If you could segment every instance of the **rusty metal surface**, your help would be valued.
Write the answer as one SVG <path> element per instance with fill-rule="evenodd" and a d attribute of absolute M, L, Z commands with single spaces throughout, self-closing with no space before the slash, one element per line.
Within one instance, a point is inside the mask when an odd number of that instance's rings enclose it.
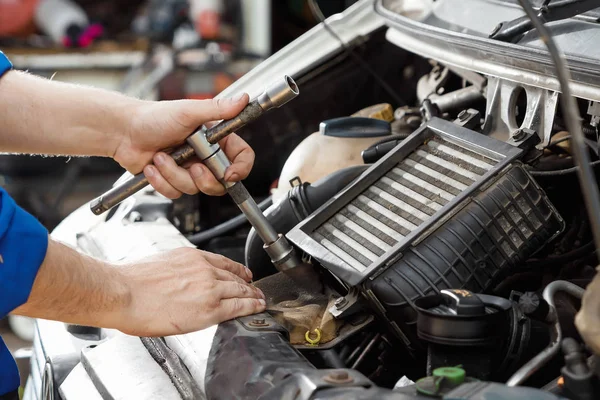
<path fill-rule="evenodd" d="M 256 99 L 247 105 L 238 116 L 230 120 L 226 120 L 207 130 L 206 137 L 209 143 L 213 144 L 218 142 L 230 134 L 246 125 L 246 124 L 259 118 L 264 112 Z"/>
<path fill-rule="evenodd" d="M 184 144 L 171 153 L 170 156 L 176 161 L 177 165 L 181 165 L 187 161 L 193 158 L 195 155 L 194 149 L 188 144 Z"/>

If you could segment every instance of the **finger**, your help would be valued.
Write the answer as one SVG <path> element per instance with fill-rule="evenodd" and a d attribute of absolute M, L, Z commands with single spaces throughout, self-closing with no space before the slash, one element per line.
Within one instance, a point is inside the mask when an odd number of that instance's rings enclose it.
<path fill-rule="evenodd" d="M 153 165 L 147 165 L 143 171 L 150 184 L 154 187 L 154 189 L 168 198 L 175 199 L 181 197 L 182 193 L 166 181 L 157 168 Z"/>
<path fill-rule="evenodd" d="M 162 152 L 158 152 L 153 159 L 154 163 L 160 173 L 170 185 L 171 185 L 178 191 L 191 195 L 196 194 L 198 190 L 188 170 L 178 166 L 173 158 Z"/>
<path fill-rule="evenodd" d="M 227 170 L 225 174 L 225 180 L 231 182 L 235 182 L 246 178 L 249 174 L 252 168 L 255 158 L 255 154 L 251 147 L 240 137 L 236 134 L 231 134 L 221 142 L 222 149 L 231 161 L 232 159 L 232 165 Z"/>
<path fill-rule="evenodd" d="M 247 284 L 246 280 L 228 271 L 219 269 L 217 268 L 213 268 L 213 279 L 215 279 L 219 281 L 227 281 L 236 282 L 242 284 Z"/>
<path fill-rule="evenodd" d="M 219 322 L 221 322 L 235 318 L 261 312 L 265 310 L 266 306 L 266 302 L 262 299 L 237 298 L 221 299 L 219 306 L 215 312 L 215 316 Z"/>
<path fill-rule="evenodd" d="M 215 196 L 220 196 L 225 194 L 225 190 L 222 184 L 216 179 L 212 173 L 207 167 L 200 163 L 196 163 L 191 166 L 189 170 L 194 183 L 197 188 L 202 192 L 208 195 Z"/>
<path fill-rule="evenodd" d="M 251 286 L 247 284 L 242 284 L 234 282 L 221 282 L 219 286 L 216 289 L 216 293 L 218 298 L 222 299 L 239 298 L 244 298 L 265 299 L 264 294 L 258 288 Z"/>
<path fill-rule="evenodd" d="M 226 257 L 221 255 L 208 252 L 204 252 L 203 254 L 205 258 L 210 264 L 216 268 L 228 271 L 234 274 L 247 281 L 250 281 L 252 278 L 252 272 L 248 268 L 243 265 L 232 260 Z"/>
<path fill-rule="evenodd" d="M 198 127 L 208 121 L 220 120 L 225 119 L 230 119 L 238 115 L 249 102 L 249 98 L 248 94 L 244 93 L 233 98 L 204 100 L 192 100 L 186 101 L 186 115 L 189 115 L 192 120 L 191 124 Z"/>

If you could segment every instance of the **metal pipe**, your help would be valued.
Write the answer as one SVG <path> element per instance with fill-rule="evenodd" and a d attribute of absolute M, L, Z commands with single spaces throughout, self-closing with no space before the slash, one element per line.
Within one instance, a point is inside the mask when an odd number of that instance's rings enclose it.
<path fill-rule="evenodd" d="M 554 298 L 557 292 L 564 292 L 579 299 L 583 298 L 584 290 L 576 285 L 566 281 L 555 281 L 546 286 L 543 292 L 543 298 L 550 305 L 550 310 L 545 321 L 551 324 L 551 340 L 549 345 L 541 352 L 524 365 L 516 372 L 515 372 L 507 382 L 507 386 L 517 386 L 521 384 L 551 360 L 559 351 L 562 339 L 562 333 L 557 314 Z"/>
<path fill-rule="evenodd" d="M 475 86 L 469 86 L 431 99 L 431 102 L 436 105 L 441 112 L 444 112 L 452 110 L 457 110 L 466 108 L 476 101 L 484 98 L 481 90 Z"/>
<path fill-rule="evenodd" d="M 378 333 L 377 333 L 365 348 L 362 352 L 358 358 L 354 363 L 351 368 L 356 369 L 362 362 L 368 353 L 375 345 L 378 341 L 382 334 Z"/>
<path fill-rule="evenodd" d="M 278 108 L 286 104 L 299 94 L 298 87 L 292 78 L 288 76 L 284 77 L 268 87 L 264 92 L 246 106 L 239 115 L 229 120 L 225 120 L 208 129 L 200 128 L 189 136 L 186 144 L 179 147 L 170 154 L 177 164 L 181 165 L 196 156 L 204 160 L 197 152 L 193 144 L 201 134 L 202 140 L 214 145 L 233 132 L 258 118 L 266 112 L 274 108 Z M 143 173 L 140 173 L 119 185 L 114 187 L 99 197 L 90 202 L 90 209 L 94 214 L 99 215 L 107 211 L 140 190 L 147 186 L 149 182 Z"/>

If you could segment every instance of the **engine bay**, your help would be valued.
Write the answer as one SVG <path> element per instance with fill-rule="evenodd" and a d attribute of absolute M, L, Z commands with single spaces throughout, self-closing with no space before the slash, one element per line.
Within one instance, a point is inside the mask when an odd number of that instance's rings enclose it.
<path fill-rule="evenodd" d="M 381 28 L 299 76 L 300 100 L 239 132 L 257 149 L 257 167 L 247 184 L 269 222 L 291 242 L 302 259 L 319 273 L 313 288 L 300 286 L 273 266 L 258 236 L 230 200 L 199 196 L 170 201 L 149 190 L 125 202 L 85 229 L 64 222 L 56 235 L 73 236 L 72 244 L 92 255 L 114 261 L 184 245 L 222 254 L 248 266 L 267 297 L 267 312 L 227 322 L 205 332 L 169 338 L 122 339 L 115 332 L 85 327 L 65 327 L 75 347 L 57 352 L 58 358 L 38 356 L 38 368 L 49 364 L 60 378 L 43 376 L 38 383 L 53 381 L 52 391 L 67 399 L 76 389 L 101 387 L 115 399 L 119 385 L 149 381 L 139 366 L 126 355 L 135 348 L 148 353 L 165 376 L 153 384 L 173 385 L 179 398 L 294 399 L 358 398 L 365 399 L 560 399 L 599 398 L 600 354 L 596 265 L 598 261 L 573 154 L 572 139 L 560 108 L 561 94 L 549 86 L 468 69 L 403 48 L 394 31 Z M 600 100 L 581 95 L 576 98 L 582 117 L 580 121 L 594 168 L 600 164 Z M 49 348 L 57 329 L 43 322 L 38 326 L 37 346 Z M 383 1 L 376 6 L 393 12 L 398 2 Z M 266 139 L 264 132 L 282 131 L 280 139 Z M 116 378 L 114 368 L 124 369 Z"/>

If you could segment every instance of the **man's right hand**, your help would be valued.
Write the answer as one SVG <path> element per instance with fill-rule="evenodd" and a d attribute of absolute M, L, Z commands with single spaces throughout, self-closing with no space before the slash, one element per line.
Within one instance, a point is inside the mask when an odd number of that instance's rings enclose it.
<path fill-rule="evenodd" d="M 180 334 L 200 330 L 227 320 L 264 311 L 265 307 L 264 294 L 258 289 L 248 284 L 252 278 L 252 274 L 246 267 L 223 256 L 189 248 L 180 248 L 125 266 L 122 270 L 129 288 L 131 298 L 123 319 L 116 322 L 118 329 L 128 334 L 139 336 L 162 336 Z"/>
<path fill-rule="evenodd" d="M 141 336 L 163 336 L 186 333 L 203 329 L 223 321 L 264 311 L 265 307 L 264 296 L 260 290 L 250 285 L 251 273 L 247 268 L 222 256 L 190 248 L 180 248 L 125 265 L 115 266 L 85 255 L 50 238 L 45 258 L 37 274 L 27 302 L 14 310 L 14 314 L 84 325 L 118 329 L 127 334 Z"/>

